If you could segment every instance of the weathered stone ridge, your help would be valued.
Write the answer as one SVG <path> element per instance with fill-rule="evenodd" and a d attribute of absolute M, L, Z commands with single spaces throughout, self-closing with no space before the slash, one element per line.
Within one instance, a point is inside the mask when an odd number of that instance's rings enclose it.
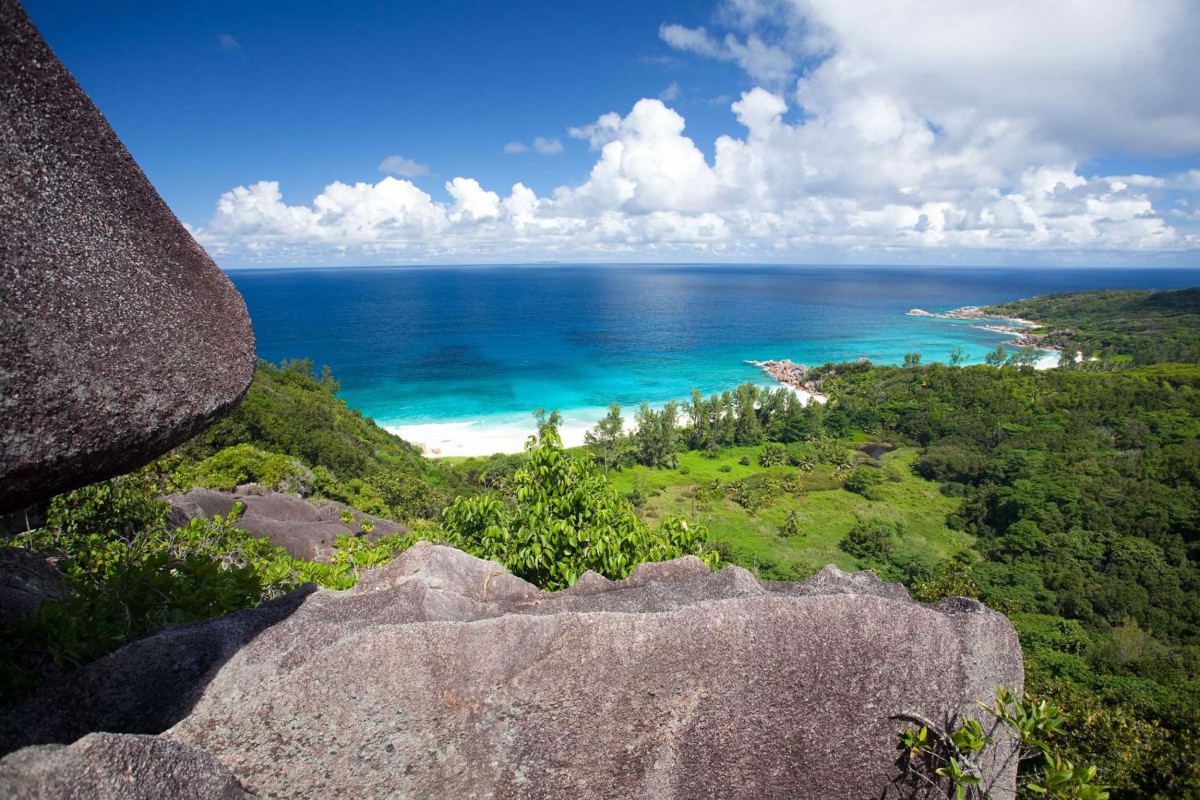
<path fill-rule="evenodd" d="M 0 0 L 0 503 L 0 513 L 85 483 L 133 469 L 202 429 L 241 398 L 253 374 L 255 351 L 249 319 L 241 296 L 163 202 L 105 120 L 47 46 L 16 0 Z"/>
<path fill-rule="evenodd" d="M 879 797 L 896 776 L 897 713 L 914 712 L 939 721 L 990 699 L 997 684 L 1021 689 L 1023 672 L 1019 646 L 1009 620 L 973 601 L 954 599 L 927 607 L 869 573 L 849 575 L 831 567 L 800 584 L 763 584 L 737 566 L 712 574 L 695 558 L 641 566 L 626 581 L 612 582 L 589 572 L 570 590 L 545 594 L 499 567 L 449 548 L 421 543 L 345 592 L 320 590 L 206 623 L 170 628 L 134 643 L 34 698 L 0 727 L 2 750 L 40 741 L 71 741 L 89 730 L 152 733 L 199 748 L 218 757 L 251 793 L 273 797 L 817 798 Z M 994 798 L 1012 797 L 1014 774 L 988 762 Z M 147 710 L 173 704 L 173 712 L 155 718 Z M 274 615 L 270 625 L 254 622 L 259 613 Z"/>
<path fill-rule="evenodd" d="M 171 507 L 170 524 L 179 527 L 196 518 L 210 519 L 215 515 L 228 516 L 236 503 L 242 503 L 243 511 L 235 525 L 255 536 L 268 539 L 272 544 L 285 548 L 292 557 L 312 561 L 328 561 L 332 555 L 337 537 L 342 535 L 361 536 L 372 542 L 387 536 L 407 533 L 407 528 L 393 521 L 360 512 L 342 503 L 325 499 L 308 500 L 296 495 L 265 490 L 252 486 L 242 486 L 233 491 L 223 491 L 195 488 L 183 493 L 167 495 L 164 499 Z M 340 520 L 344 513 L 350 514 L 352 521 L 349 526 Z M 363 523 L 369 523 L 371 530 L 368 534 L 362 530 Z"/>

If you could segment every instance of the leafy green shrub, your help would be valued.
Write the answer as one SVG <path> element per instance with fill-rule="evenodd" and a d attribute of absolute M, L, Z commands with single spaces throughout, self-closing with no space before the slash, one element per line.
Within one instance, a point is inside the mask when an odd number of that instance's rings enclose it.
<path fill-rule="evenodd" d="M 724 473 L 730 473 L 732 470 L 732 466 L 728 464 L 724 464 L 718 467 L 718 471 Z"/>
<path fill-rule="evenodd" d="M 170 622 L 196 621 L 251 605 L 282 590 L 282 584 L 274 585 L 253 563 L 287 553 L 231 527 L 231 520 L 194 520 L 180 530 L 167 531 L 156 515 L 141 517 L 141 529 L 102 523 L 110 496 L 125 493 L 128 487 L 113 491 L 120 479 L 73 492 L 52 502 L 60 513 L 52 515 L 54 526 L 21 535 L 7 542 L 9 546 L 25 546 L 56 559 L 74 593 L 60 601 L 44 603 L 32 612 L 11 622 L 5 629 L 6 657 L 0 671 L 5 692 L 28 686 L 49 675 L 92 661 L 146 632 Z"/>
<path fill-rule="evenodd" d="M 947 597 L 964 597 L 974 599 L 978 598 L 978 588 L 972 579 L 970 565 L 958 559 L 941 562 L 926 579 L 914 582 L 909 589 L 913 597 L 921 602 L 932 603 Z"/>
<path fill-rule="evenodd" d="M 718 562 L 717 553 L 705 549 L 706 530 L 674 515 L 664 518 L 657 531 L 649 528 L 614 490 L 591 458 L 575 457 L 563 451 L 557 432 L 548 428 L 539 443 L 531 438 L 527 448 L 529 461 L 512 475 L 509 498 L 493 494 L 458 498 L 444 513 L 444 529 L 448 542 L 472 554 L 501 563 L 513 573 L 547 590 L 570 587 L 588 568 L 612 579 L 626 578 L 640 562 L 667 560 L 693 553 L 713 567 Z"/>
<path fill-rule="evenodd" d="M 251 483 L 260 484 L 272 490 L 285 491 L 303 495 L 311 493 L 314 480 L 314 474 L 298 460 L 289 456 L 263 451 L 250 444 L 240 444 L 224 449 L 196 464 L 180 468 L 177 480 L 183 485 L 190 484 L 214 489 L 231 490 L 240 485 Z"/>
<path fill-rule="evenodd" d="M 240 505 L 227 518 L 197 519 L 178 529 L 167 528 L 168 507 L 154 497 L 161 488 L 150 471 L 142 471 L 79 489 L 52 499 L 45 527 L 0 540 L 0 545 L 28 548 L 49 557 L 64 574 L 71 593 L 60 601 L 48 602 L 2 627 L 0 639 L 0 704 L 46 679 L 101 657 L 129 641 L 167 623 L 198 621 L 256 604 L 310 581 L 335 590 L 351 587 L 362 569 L 387 562 L 420 538 L 434 538 L 436 530 L 427 529 L 370 543 L 364 537 L 339 536 L 331 563 L 304 562 L 291 558 L 285 550 L 235 527 Z"/>
<path fill-rule="evenodd" d="M 874 499 L 869 496 L 874 488 L 879 486 L 885 481 L 885 477 L 878 468 L 868 467 L 861 467 L 851 471 L 844 484 L 844 488 L 848 491 Z"/>
<path fill-rule="evenodd" d="M 763 448 L 759 456 L 759 464 L 764 467 L 769 467 L 785 465 L 789 462 L 788 452 L 786 447 L 777 443 L 767 443 Z"/>
<path fill-rule="evenodd" d="M 131 541 L 137 531 L 156 528 L 166 523 L 170 507 L 155 498 L 159 486 L 154 477 L 145 470 L 89 485 L 53 498 L 48 508 L 46 529 L 56 531 L 58 535 L 51 539 L 39 531 L 34 534 L 44 546 L 40 550 L 50 557 L 83 550 L 82 544 L 94 537 Z"/>
<path fill-rule="evenodd" d="M 1062 754 L 1060 741 L 1067 725 L 1067 717 L 1059 707 L 1026 694 L 1020 696 L 1000 687 L 993 705 L 977 704 L 998 723 L 992 733 L 1001 732 L 1014 742 L 1019 763 L 1019 787 L 1022 797 L 1031 794 L 1059 800 L 1107 800 L 1109 793 L 1098 781 L 1098 767 L 1087 765 L 1077 767 Z M 986 735 L 979 720 L 966 716 L 955 728 L 945 730 L 930 720 L 913 712 L 904 712 L 893 718 L 917 723 L 921 727 L 905 729 L 899 736 L 900 762 L 904 775 L 923 797 L 939 796 L 948 800 L 987 800 L 991 793 L 982 786 L 983 775 L 976 763 L 979 754 L 995 743 L 995 735 Z"/>
<path fill-rule="evenodd" d="M 881 517 L 869 517 L 858 520 L 847 535 L 839 543 L 839 547 L 845 552 L 865 561 L 877 563 L 885 562 L 892 553 L 896 540 L 902 531 L 902 526 L 897 520 Z"/>
<path fill-rule="evenodd" d="M 768 474 L 758 473 L 729 485 L 728 490 L 729 496 L 751 514 L 755 514 L 773 504 L 775 500 L 787 490 L 788 480 Z"/>
<path fill-rule="evenodd" d="M 814 449 L 810 444 L 801 442 L 788 445 L 787 450 L 789 461 L 792 465 L 797 467 L 803 472 L 811 472 L 819 461 L 819 459 Z"/>
<path fill-rule="evenodd" d="M 847 468 L 855 462 L 858 454 L 853 450 L 846 447 L 837 439 L 829 436 L 821 436 L 808 443 L 818 463 L 833 466 L 840 469 Z"/>
<path fill-rule="evenodd" d="M 914 465 L 914 470 L 920 475 L 930 480 L 963 484 L 975 482 L 984 471 L 987 461 L 986 455 L 977 449 L 952 443 L 929 446 Z"/>
<path fill-rule="evenodd" d="M 183 460 L 185 472 L 190 462 L 202 462 L 233 446 L 250 445 L 264 453 L 289 456 L 311 470 L 311 491 L 317 495 L 347 503 L 364 512 L 403 519 L 438 517 L 450 493 L 471 493 L 474 488 L 446 466 L 421 456 L 419 449 L 374 424 L 337 397 L 338 383 L 326 369 L 318 373 L 310 360 L 288 361 L 276 366 L 260 361 L 246 396 L 236 409 L 198 436 L 178 447 L 172 457 Z M 484 471 L 495 470 L 495 481 L 504 480 L 501 464 L 490 459 Z M 239 478 L 236 474 L 213 476 L 226 488 Z M 397 482 L 415 483 L 420 486 L 396 486 Z M 307 491 L 301 486 L 291 490 Z"/>

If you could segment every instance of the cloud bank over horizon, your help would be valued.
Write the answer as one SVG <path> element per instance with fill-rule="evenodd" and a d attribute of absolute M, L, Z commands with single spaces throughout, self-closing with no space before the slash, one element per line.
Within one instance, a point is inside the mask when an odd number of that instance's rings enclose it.
<path fill-rule="evenodd" d="M 1135 254 L 1138 259 L 1186 259 L 1200 250 L 1200 170 L 1177 164 L 1200 153 L 1200 61 L 1189 55 L 1200 34 L 1200 8 L 1184 0 L 1100 0 L 1086 5 L 1015 0 L 1001 4 L 812 0 L 726 0 L 711 27 L 690 28 L 665 20 L 658 35 L 676 57 L 735 63 L 752 86 L 728 106 L 741 131 L 699 144 L 685 133 L 685 117 L 672 106 L 680 87 L 569 129 L 575 148 L 585 145 L 596 154 L 587 178 L 540 196 L 520 182 L 501 192 L 462 175 L 445 182 L 438 199 L 409 180 L 429 170 L 395 155 L 379 166 L 392 174 L 376 183 L 332 181 L 307 204 L 287 204 L 279 181 L 261 181 L 224 192 L 210 221 L 191 230 L 220 263 L 385 263 L 535 259 L 624 260 L 993 260 L 1006 257 L 1070 261 Z M 1081 167 L 1117 152 L 1176 166 L 1155 174 L 1100 175 Z M 564 142 L 539 135 L 532 143 L 497 143 L 507 153 L 558 154 Z"/>

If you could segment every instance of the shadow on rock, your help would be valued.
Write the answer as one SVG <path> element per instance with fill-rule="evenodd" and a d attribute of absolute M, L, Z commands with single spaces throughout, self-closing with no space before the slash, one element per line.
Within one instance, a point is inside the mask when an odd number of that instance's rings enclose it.
<path fill-rule="evenodd" d="M 222 666 L 260 634 L 291 616 L 315 590 L 315 585 L 306 585 L 280 598 L 212 620 L 193 624 L 171 625 L 143 637 L 64 678 L 41 689 L 6 713 L 0 723 L 0 756 L 29 745 L 53 743 L 68 744 L 91 732 L 158 734 L 187 716 Z"/>

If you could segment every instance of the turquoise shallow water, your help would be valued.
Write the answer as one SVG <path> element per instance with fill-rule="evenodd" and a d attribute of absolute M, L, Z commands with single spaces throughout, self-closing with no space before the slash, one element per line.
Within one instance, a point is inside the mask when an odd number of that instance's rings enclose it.
<path fill-rule="evenodd" d="M 1172 288 L 1200 285 L 1200 270 L 864 268 L 843 267 L 590 265 L 586 266 L 357 269 L 234 270 L 229 273 L 246 300 L 255 328 L 260 356 L 271 361 L 301 357 L 332 367 L 348 403 L 387 426 L 470 421 L 489 424 L 525 423 L 535 407 L 562 408 L 572 420 L 590 423 L 607 403 L 660 403 L 687 396 L 693 386 L 707 393 L 767 378 L 744 361 L 787 358 L 809 365 L 865 357 L 879 363 L 899 363 L 906 352 L 921 352 L 925 361 L 946 360 L 951 349 L 962 346 L 969 360 L 979 361 L 1005 337 L 959 323 L 905 316 L 913 306 L 936 312 L 1053 292 L 1103 288 Z"/>

